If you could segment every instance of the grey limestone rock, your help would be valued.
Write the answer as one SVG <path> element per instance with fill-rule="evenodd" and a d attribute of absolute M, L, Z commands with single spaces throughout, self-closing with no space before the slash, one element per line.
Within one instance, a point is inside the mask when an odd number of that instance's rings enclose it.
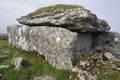
<path fill-rule="evenodd" d="M 8 65 L 0 65 L 0 69 L 8 68 L 10 66 Z"/>
<path fill-rule="evenodd" d="M 111 53 L 114 57 L 118 59 L 119 62 L 120 58 L 120 35 L 119 33 L 109 32 L 94 32 L 96 33 L 88 32 L 73 32 L 66 29 L 65 28 L 55 27 L 41 26 L 43 27 L 35 26 L 30 26 L 32 27 L 26 26 L 18 25 L 14 25 L 12 26 L 8 26 L 8 29 L 9 43 L 13 45 L 13 46 L 29 52 L 36 52 L 40 55 L 41 55 L 51 64 L 56 67 L 60 69 L 72 69 L 73 66 L 72 65 L 74 61 L 82 55 L 89 52 L 89 51 L 94 50 L 94 51 L 98 49 L 104 50 Z"/>
<path fill-rule="evenodd" d="M 23 58 L 21 57 L 17 57 L 13 59 L 12 62 L 15 67 L 16 70 L 18 70 L 22 68 Z"/>
<path fill-rule="evenodd" d="M 109 24 L 108 26 L 107 22 L 104 21 L 97 18 L 95 14 L 91 13 L 90 11 L 83 8 L 77 8 L 73 9 L 66 10 L 62 9 L 58 9 L 50 12 L 46 12 L 33 16 L 30 17 L 26 15 L 27 16 L 23 16 L 17 19 L 17 20 L 19 23 L 31 26 L 40 26 L 38 27 L 45 26 L 50 26 L 61 27 L 66 28 L 70 30 L 88 31 L 94 32 L 98 31 L 100 32 L 105 31 L 109 31 L 110 29 Z"/>
<path fill-rule="evenodd" d="M 108 60 L 119 61 L 116 57 L 115 59 L 115 55 L 114 57 L 110 52 L 106 52 L 105 54 L 104 52 L 104 55 Z"/>
<path fill-rule="evenodd" d="M 94 75 L 88 71 L 83 69 L 78 68 L 80 67 L 75 66 L 72 70 L 73 73 L 70 75 L 69 79 L 72 80 L 97 80 L 97 75 Z"/>
<path fill-rule="evenodd" d="M 69 30 L 63 28 L 49 27 L 45 26 L 41 27 L 37 27 L 37 26 L 32 27 L 16 25 L 17 26 L 13 25 L 15 26 L 10 26 L 8 27 L 9 43 L 16 47 L 17 48 L 19 48 L 26 51 L 31 52 L 31 53 L 35 51 L 36 52 L 40 55 L 44 56 L 47 61 L 54 66 L 60 69 L 72 69 L 72 63 L 71 59 L 73 51 L 74 44 L 76 40 L 77 34 L 77 33 L 69 31 Z"/>
<path fill-rule="evenodd" d="M 94 49 L 99 47 L 100 48 L 102 49 L 100 50 L 104 50 L 111 53 L 112 56 L 118 59 L 119 59 L 120 62 L 120 34 L 116 32 L 104 32 L 102 33 L 98 33 L 94 35 L 94 44 L 93 42 L 94 46 Z"/>
<path fill-rule="evenodd" d="M 35 76 L 34 80 L 56 80 L 54 77 L 46 75 L 42 75 L 44 76 L 36 77 Z"/>

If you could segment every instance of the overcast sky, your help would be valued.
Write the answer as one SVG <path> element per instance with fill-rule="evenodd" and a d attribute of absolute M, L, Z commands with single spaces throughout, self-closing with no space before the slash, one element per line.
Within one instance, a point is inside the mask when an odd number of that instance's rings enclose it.
<path fill-rule="evenodd" d="M 23 16 L 37 9 L 38 8 L 51 5 L 60 4 L 75 4 L 80 5 L 85 7 L 83 8 L 89 9 L 92 13 L 96 14 L 98 18 L 104 19 L 108 22 L 112 29 L 110 30 L 113 31 L 120 32 L 120 0 L 0 0 L 0 33 L 7 33 L 7 29 L 6 31 L 7 25 L 19 24 L 18 22 L 17 24 L 16 18 L 21 17 L 19 16 Z"/>

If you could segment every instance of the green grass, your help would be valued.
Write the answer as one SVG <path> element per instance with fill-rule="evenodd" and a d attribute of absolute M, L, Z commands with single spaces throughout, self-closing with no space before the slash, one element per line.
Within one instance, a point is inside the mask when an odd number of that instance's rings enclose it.
<path fill-rule="evenodd" d="M 50 75 L 54 77 L 58 80 L 68 80 L 68 78 L 70 74 L 70 72 L 66 70 L 61 70 L 57 69 L 49 64 L 49 63 L 40 59 L 40 57 L 38 57 L 34 55 L 33 55 L 21 50 L 13 48 L 9 45 L 8 46 L 8 41 L 6 40 L 0 40 L 0 55 L 8 55 L 8 57 L 2 60 L 0 60 L 0 65 L 9 65 L 9 68 L 5 69 L 0 69 L 0 74 L 4 74 L 8 79 L 9 80 L 33 80 L 34 77 L 37 77 L 43 75 Z M 25 61 L 27 61 L 28 64 L 29 62 L 29 66 L 25 67 L 24 67 L 20 70 L 16 71 L 15 69 L 14 71 L 14 67 L 11 63 L 11 61 L 14 57 L 18 57 L 19 56 L 23 57 Z"/>
<path fill-rule="evenodd" d="M 0 35 L 0 40 L 7 40 L 8 38 L 8 36 L 6 35 Z"/>
<path fill-rule="evenodd" d="M 57 9 L 65 9 L 65 10 L 77 8 L 84 8 L 81 6 L 75 5 L 71 5 L 61 4 L 57 4 L 57 5 L 45 7 L 39 9 L 35 11 L 28 14 L 29 17 L 37 15 L 42 13 L 47 12 L 53 11 Z"/>

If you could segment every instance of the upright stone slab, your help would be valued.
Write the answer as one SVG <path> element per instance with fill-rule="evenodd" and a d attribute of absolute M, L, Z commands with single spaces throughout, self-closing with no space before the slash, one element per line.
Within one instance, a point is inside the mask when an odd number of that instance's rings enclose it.
<path fill-rule="evenodd" d="M 72 63 L 71 59 L 73 51 L 74 44 L 76 40 L 77 33 L 69 31 L 69 30 L 63 28 L 49 27 L 45 26 L 39 27 L 36 26 L 32 27 L 16 25 L 12 26 L 8 26 L 9 43 L 15 46 L 16 47 L 26 51 L 32 52 L 35 51 L 39 53 L 41 55 L 45 56 L 45 59 L 51 64 L 56 67 L 60 69 L 72 69 Z"/>

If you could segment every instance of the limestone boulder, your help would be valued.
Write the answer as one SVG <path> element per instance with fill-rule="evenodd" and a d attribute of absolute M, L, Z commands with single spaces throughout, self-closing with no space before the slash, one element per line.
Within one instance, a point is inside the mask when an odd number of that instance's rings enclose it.
<path fill-rule="evenodd" d="M 15 47 L 32 53 L 33 52 L 38 52 L 36 53 L 45 57 L 45 61 L 46 60 L 51 64 L 57 68 L 62 69 L 72 69 L 72 59 L 71 59 L 72 57 L 73 49 L 75 41 L 76 41 L 77 33 L 69 31 L 69 30 L 63 28 L 51 27 L 44 26 L 40 27 L 35 26 L 31 27 L 18 25 L 14 25 L 12 26 L 8 26 L 8 30 L 9 42 L 11 44 Z"/>
<path fill-rule="evenodd" d="M 66 10 L 64 9 L 59 9 L 52 11 L 47 12 L 43 12 L 43 13 L 32 16 L 27 16 L 29 15 L 23 16 L 17 19 L 17 20 L 19 23 L 31 26 L 40 26 L 38 27 L 45 26 L 61 27 L 66 28 L 70 30 L 76 30 L 85 32 L 86 31 L 94 32 L 99 31 L 99 32 L 108 31 L 110 30 L 110 28 L 107 22 L 103 20 L 98 19 L 95 14 L 91 13 L 89 10 L 85 9 L 82 7 L 78 8 L 70 9 Z"/>

